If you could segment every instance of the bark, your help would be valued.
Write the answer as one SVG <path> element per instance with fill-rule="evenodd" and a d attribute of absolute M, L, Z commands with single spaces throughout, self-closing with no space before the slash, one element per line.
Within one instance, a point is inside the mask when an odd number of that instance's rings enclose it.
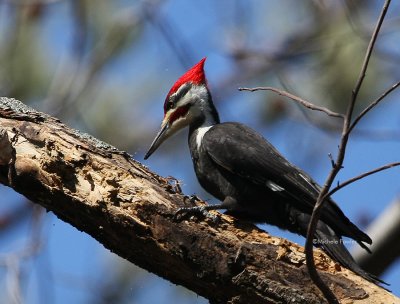
<path fill-rule="evenodd" d="M 253 225 L 216 212 L 219 221 L 215 222 L 208 219 L 187 218 L 178 220 L 173 217 L 178 207 L 205 204 L 184 195 L 171 179 L 160 177 L 135 160 L 130 155 L 92 137 L 68 127 L 55 118 L 33 110 L 14 99 L 0 98 L 0 182 L 14 189 L 36 203 L 41 205 L 78 229 L 91 235 L 111 251 L 139 266 L 177 284 L 182 285 L 215 303 L 323 303 L 324 299 L 319 291 L 312 283 L 307 273 L 303 248 L 286 240 L 271 236 Z M 326 282 L 343 303 L 400 303 L 400 301 L 387 291 L 368 282 L 335 263 L 321 251 L 315 250 L 316 264 Z"/>

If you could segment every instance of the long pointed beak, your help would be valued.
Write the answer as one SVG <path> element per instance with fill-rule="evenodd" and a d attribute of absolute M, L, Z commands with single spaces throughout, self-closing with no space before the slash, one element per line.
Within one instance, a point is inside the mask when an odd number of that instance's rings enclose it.
<path fill-rule="evenodd" d="M 145 160 L 149 158 L 152 154 L 164 141 L 164 140 L 168 138 L 169 123 L 166 121 L 167 122 L 163 123 L 160 130 L 153 141 L 149 149 L 145 155 L 144 158 Z"/>

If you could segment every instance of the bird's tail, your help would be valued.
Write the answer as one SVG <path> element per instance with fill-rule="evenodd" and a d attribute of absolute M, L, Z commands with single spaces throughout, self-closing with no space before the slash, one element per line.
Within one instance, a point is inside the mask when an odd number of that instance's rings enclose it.
<path fill-rule="evenodd" d="M 343 243 L 343 240 L 341 236 L 336 234 L 335 231 L 322 221 L 319 221 L 317 225 L 314 241 L 314 245 L 324 250 L 331 258 L 350 270 L 369 281 L 379 285 L 380 283 L 389 285 L 376 276 L 365 271 L 357 264 Z M 289 210 L 288 219 L 290 219 L 287 223 L 287 230 L 306 236 L 309 222 L 311 217 L 310 215 L 299 211 L 292 208 Z M 357 243 L 360 243 L 366 247 L 361 240 L 356 239 Z"/>
<path fill-rule="evenodd" d="M 360 267 L 355 261 L 343 243 L 343 239 L 337 235 L 330 227 L 322 222 L 319 222 L 317 228 L 314 244 L 318 247 L 322 248 L 328 255 L 343 266 L 351 270 L 355 273 L 369 281 L 379 285 L 380 283 L 390 285 L 380 279 L 376 276 L 367 272 Z"/>

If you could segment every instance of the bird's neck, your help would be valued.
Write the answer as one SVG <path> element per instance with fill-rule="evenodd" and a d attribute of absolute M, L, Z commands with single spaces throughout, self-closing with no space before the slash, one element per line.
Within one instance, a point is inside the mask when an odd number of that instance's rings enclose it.
<path fill-rule="evenodd" d="M 219 115 L 215 106 L 212 100 L 211 94 L 208 92 L 207 100 L 201 100 L 197 106 L 197 110 L 201 113 L 195 116 L 197 117 L 190 123 L 189 130 L 189 136 L 198 130 L 203 130 L 212 126 L 220 123 Z"/>
<path fill-rule="evenodd" d="M 201 111 L 201 115 L 198 116 L 196 120 L 192 121 L 189 127 L 189 144 L 191 147 L 191 149 L 194 148 L 198 149 L 200 147 L 204 134 L 213 126 L 220 123 L 219 115 L 215 106 L 213 103 L 212 98 L 210 93 L 208 93 L 208 99 L 202 101 L 202 104 L 200 104 Z"/>

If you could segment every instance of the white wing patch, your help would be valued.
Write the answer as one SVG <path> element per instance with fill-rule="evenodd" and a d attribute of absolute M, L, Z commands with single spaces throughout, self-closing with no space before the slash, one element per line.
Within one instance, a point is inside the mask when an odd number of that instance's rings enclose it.
<path fill-rule="evenodd" d="M 205 134 L 211 127 L 212 126 L 209 126 L 205 127 L 200 127 L 197 132 L 196 139 L 197 149 L 200 149 L 200 145 L 201 147 L 202 140 Z"/>
<path fill-rule="evenodd" d="M 304 180 L 314 189 L 316 188 L 314 184 L 310 181 L 310 179 L 303 175 L 304 174 L 299 173 L 299 176 Z"/>
<path fill-rule="evenodd" d="M 267 187 L 269 187 L 272 191 L 277 192 L 283 191 L 285 190 L 284 188 L 269 180 L 267 182 Z"/>

